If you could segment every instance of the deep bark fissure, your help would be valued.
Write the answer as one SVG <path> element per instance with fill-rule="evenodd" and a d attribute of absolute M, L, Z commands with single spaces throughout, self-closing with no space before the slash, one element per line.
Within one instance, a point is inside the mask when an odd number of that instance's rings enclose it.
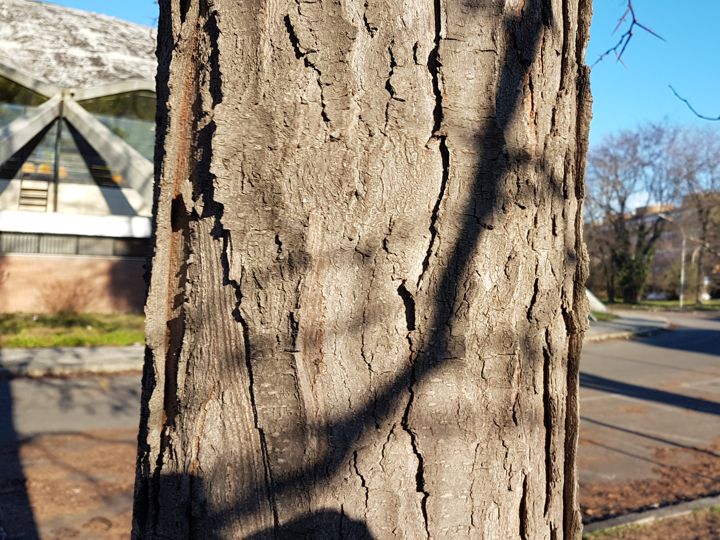
<path fill-rule="evenodd" d="M 321 116 L 325 124 L 329 126 L 330 119 L 327 113 L 321 72 L 317 65 L 309 59 L 308 54 L 316 51 L 304 51 L 302 47 L 289 15 L 286 15 L 283 19 L 292 48 L 297 59 L 302 59 L 305 67 L 309 68 L 315 72 L 316 80 L 319 90 L 320 96 Z M 298 15 L 300 15 L 298 8 Z"/>
<path fill-rule="evenodd" d="M 545 434 L 545 489 L 544 514 L 548 515 L 552 498 L 554 478 L 553 469 L 553 454 L 552 450 L 553 440 L 553 412 L 550 381 L 550 371 L 551 357 L 549 349 L 547 334 L 545 338 L 546 342 L 542 352 L 543 368 L 543 423 Z"/>
<path fill-rule="evenodd" d="M 407 290 L 404 279 L 397 289 L 397 291 L 403 302 L 405 310 L 406 321 L 406 325 L 408 332 L 412 332 L 416 327 L 415 301 L 411 293 Z"/>
<path fill-rule="evenodd" d="M 521 540 L 532 540 L 529 538 L 527 529 L 529 518 L 527 504 L 528 490 L 527 475 L 523 473 L 522 493 L 519 506 L 519 514 L 520 536 Z"/>
<path fill-rule="evenodd" d="M 377 32 L 378 28 L 370 24 L 370 23 L 367 17 L 367 13 L 369 8 L 369 4 L 368 0 L 364 1 L 363 19 L 364 27 L 372 39 Z"/>
<path fill-rule="evenodd" d="M 407 333 L 406 338 L 408 343 L 410 368 L 410 378 L 408 386 L 408 399 L 401 422 L 401 427 L 409 435 L 412 451 L 417 461 L 416 476 L 415 474 L 416 491 L 422 495 L 421 502 L 421 510 L 423 517 L 426 537 L 430 539 L 429 526 L 429 518 L 427 508 L 427 500 L 431 494 L 425 489 L 424 458 L 418 444 L 417 435 L 410 425 L 409 418 L 415 397 L 414 387 L 417 382 L 417 363 L 419 359 L 419 351 L 414 350 L 412 335 L 415 328 L 415 302 L 413 297 L 405 287 L 404 281 L 397 289 L 398 293 L 402 300 L 405 309 Z"/>
<path fill-rule="evenodd" d="M 354 470 L 361 482 L 361 486 L 364 490 L 365 498 L 364 505 L 365 503 L 365 513 L 368 514 L 369 502 L 369 489 L 365 478 L 359 469 L 358 464 L 358 452 L 357 450 L 353 452 L 353 464 Z"/>
<path fill-rule="evenodd" d="M 306 53 L 301 50 L 300 45 L 299 39 L 296 34 L 289 15 L 285 15 L 284 20 L 285 25 L 293 51 L 294 51 L 296 59 L 302 59 Z"/>
<path fill-rule="evenodd" d="M 429 524 L 429 519 L 427 507 L 427 500 L 431 494 L 425 489 L 424 466 L 424 458 L 418 447 L 417 436 L 409 424 L 409 416 L 415 396 L 413 387 L 416 383 L 416 373 L 413 367 L 413 375 L 408 389 L 409 397 L 401 422 L 401 427 L 409 435 L 412 450 L 417 462 L 417 466 L 415 479 L 416 485 L 416 492 L 422 494 L 421 503 L 421 510 L 424 522 L 424 526 L 426 534 L 426 538 L 430 539 Z"/>
<path fill-rule="evenodd" d="M 533 293 L 527 311 L 526 317 L 529 322 L 532 322 L 534 319 L 534 310 L 537 303 L 539 292 L 539 279 L 535 278 L 533 285 Z M 537 275 L 538 265 L 536 265 L 536 273 Z"/>
<path fill-rule="evenodd" d="M 389 96 L 385 108 L 385 130 L 387 130 L 389 119 L 389 110 L 393 99 L 397 99 L 400 101 L 405 101 L 396 97 L 396 93 L 391 80 L 397 66 L 393 51 L 394 41 L 391 41 L 389 48 L 388 46 L 389 68 L 387 79 L 385 85 L 385 89 Z"/>
<path fill-rule="evenodd" d="M 443 104 L 440 50 L 442 35 L 443 0 L 434 0 L 434 46 L 428 55 L 427 67 L 431 77 L 434 100 L 432 136 L 431 140 L 436 139 L 438 143 L 438 150 L 440 154 L 442 167 L 440 189 L 431 213 L 431 217 L 429 226 L 430 238 L 425 257 L 422 264 L 422 270 L 417 281 L 417 289 L 421 286 L 423 278 L 429 266 L 438 233 L 437 226 L 440 210 L 445 194 L 450 171 L 450 155 L 442 125 L 444 115 Z"/>
<path fill-rule="evenodd" d="M 569 50 L 572 43 L 570 39 L 570 17 L 568 11 L 568 7 L 566 2 L 562 2 L 562 19 L 563 23 L 562 50 L 560 72 L 561 77 L 560 82 L 559 93 L 566 91 L 566 78 L 568 74 L 568 70 L 567 68 L 570 57 Z"/>
<path fill-rule="evenodd" d="M 230 234 L 228 230 L 222 229 L 223 247 L 221 261 L 222 261 L 225 283 L 233 288 L 236 299 L 236 305 L 232 315 L 234 320 L 241 325 L 244 348 L 244 358 L 247 375 L 248 391 L 254 425 L 255 429 L 258 433 L 259 442 L 265 477 L 265 488 L 267 493 L 268 503 L 272 511 L 274 527 L 273 538 L 277 538 L 280 522 L 275 494 L 275 489 L 266 435 L 260 421 L 255 388 L 255 379 L 252 358 L 252 349 L 250 337 L 250 326 L 242 314 L 241 309 L 243 295 L 240 283 L 230 277 L 230 263 L 228 253 L 230 246 Z M 217 218 L 218 227 L 222 228 L 222 213 L 224 210 L 221 206 L 221 211 Z"/>
<path fill-rule="evenodd" d="M 436 239 L 438 235 L 437 224 L 441 207 L 446 190 L 447 183 L 449 178 L 450 164 L 450 155 L 445 136 L 438 136 L 439 145 L 438 146 L 442 162 L 442 175 L 439 193 L 432 211 L 429 228 L 430 234 L 430 238 L 425 257 L 422 264 L 422 269 L 417 282 L 418 290 L 422 284 L 422 281 L 429 267 Z"/>
<path fill-rule="evenodd" d="M 296 353 L 300 352 L 297 345 L 297 341 L 299 330 L 299 322 L 294 312 L 291 311 L 288 315 L 288 321 L 290 333 L 290 348 L 286 349 L 285 352 Z"/>

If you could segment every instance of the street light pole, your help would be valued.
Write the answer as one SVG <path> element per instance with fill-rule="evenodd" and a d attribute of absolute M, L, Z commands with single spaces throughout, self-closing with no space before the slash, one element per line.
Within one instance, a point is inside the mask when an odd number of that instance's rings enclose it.
<path fill-rule="evenodd" d="M 685 281 L 685 268 L 686 246 L 686 235 L 682 227 L 678 225 L 682 234 L 681 255 L 680 283 L 679 304 L 680 309 L 683 309 L 684 305 Z"/>
<path fill-rule="evenodd" d="M 685 281 L 685 269 L 686 245 L 687 237 L 683 226 L 665 214 L 662 213 L 657 216 L 662 220 L 672 223 L 677 226 L 680 231 L 682 239 L 681 246 L 681 257 L 680 280 L 679 303 L 680 309 L 683 309 L 684 305 Z"/>

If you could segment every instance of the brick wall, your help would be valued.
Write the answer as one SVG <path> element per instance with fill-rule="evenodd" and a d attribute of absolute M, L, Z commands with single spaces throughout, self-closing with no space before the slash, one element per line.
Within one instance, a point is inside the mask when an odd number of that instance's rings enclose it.
<path fill-rule="evenodd" d="M 16 254 L 0 256 L 0 272 L 3 277 L 0 286 L 0 312 L 20 312 L 41 313 L 52 311 L 53 307 L 67 303 L 75 303 L 79 311 L 99 313 L 126 312 L 141 312 L 144 304 L 145 288 L 143 277 L 145 260 L 137 258 Z"/>

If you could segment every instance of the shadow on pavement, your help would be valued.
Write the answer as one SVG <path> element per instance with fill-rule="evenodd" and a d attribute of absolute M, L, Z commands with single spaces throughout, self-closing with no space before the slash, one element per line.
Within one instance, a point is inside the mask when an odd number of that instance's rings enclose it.
<path fill-rule="evenodd" d="M 638 453 L 631 452 L 617 447 L 601 443 L 591 439 L 585 439 L 584 442 L 591 445 L 601 448 L 610 452 L 612 452 L 654 465 L 657 467 L 671 471 L 677 468 L 674 465 L 668 464 Z M 699 479 L 711 480 L 715 480 L 715 477 L 697 472 L 689 472 L 690 475 Z"/>
<path fill-rule="evenodd" d="M 648 344 L 657 347 L 666 348 L 709 355 L 720 356 L 720 331 L 711 329 L 679 327 L 670 332 L 664 332 L 648 338 L 644 338 L 643 341 Z"/>
<path fill-rule="evenodd" d="M 61 485 L 70 489 L 93 492 L 82 500 L 84 506 L 90 496 L 97 507 L 115 508 L 118 500 L 128 496 L 117 493 L 121 475 L 114 470 L 109 472 L 92 464 L 104 463 L 102 453 L 118 447 L 135 448 L 134 440 L 114 436 L 112 430 L 119 426 L 114 418 L 124 418 L 135 411 L 139 397 L 139 387 L 110 377 L 93 376 L 89 377 L 59 378 L 48 377 L 32 379 L 0 377 L 0 540 L 37 540 L 45 526 L 42 515 L 49 500 L 63 516 L 51 527 L 64 532 L 75 531 L 66 524 L 82 518 L 82 513 L 89 510 L 88 506 L 74 507 L 70 501 L 63 501 L 63 494 L 51 491 Z M 132 469 L 128 468 L 127 477 L 132 479 Z M 97 520 L 110 521 L 101 516 Z M 26 461 L 21 458 L 21 447 Z M 50 477 L 42 477 L 49 471 Z"/>
<path fill-rule="evenodd" d="M 580 386 L 584 388 L 655 402 L 708 414 L 720 414 L 720 403 L 700 398 L 696 398 L 662 390 L 626 383 L 587 373 L 580 373 Z"/>
<path fill-rule="evenodd" d="M 20 441 L 14 425 L 13 410 L 13 402 L 9 378 L 0 377 L 0 525 L 0 538 L 22 538 L 28 540 L 33 540 L 39 537 L 27 489 L 27 483 L 20 458 Z"/>
<path fill-rule="evenodd" d="M 706 454 L 712 457 L 720 457 L 720 454 L 710 450 L 691 445 L 685 444 L 649 433 L 645 433 L 637 430 L 615 425 L 597 420 L 587 417 L 581 416 L 581 422 L 595 425 L 601 427 L 618 431 L 626 434 L 635 436 L 654 441 L 658 443 L 692 451 Z"/>

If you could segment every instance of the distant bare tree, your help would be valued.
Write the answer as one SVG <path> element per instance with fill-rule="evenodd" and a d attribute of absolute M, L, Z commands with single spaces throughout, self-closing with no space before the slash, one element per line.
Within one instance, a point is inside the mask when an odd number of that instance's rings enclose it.
<path fill-rule="evenodd" d="M 677 145 L 673 149 L 672 161 L 676 164 L 674 173 L 678 181 L 678 188 L 683 196 L 683 221 L 696 254 L 694 267 L 696 274 L 694 295 L 696 303 L 702 303 L 703 283 L 704 277 L 719 255 L 720 247 L 720 159 L 720 131 L 708 127 L 699 129 L 686 129 L 680 135 Z"/>
<path fill-rule="evenodd" d="M 637 303 L 640 299 L 654 254 L 654 249 L 663 229 L 664 222 L 656 216 L 642 211 L 643 208 L 677 202 L 679 196 L 674 149 L 678 143 L 679 129 L 662 124 L 652 124 L 638 129 L 624 131 L 609 137 L 597 148 L 591 152 L 588 162 L 588 214 L 590 221 L 587 231 L 588 246 L 598 246 L 601 270 L 604 274 L 609 301 L 614 302 L 619 292 L 625 303 Z"/>

